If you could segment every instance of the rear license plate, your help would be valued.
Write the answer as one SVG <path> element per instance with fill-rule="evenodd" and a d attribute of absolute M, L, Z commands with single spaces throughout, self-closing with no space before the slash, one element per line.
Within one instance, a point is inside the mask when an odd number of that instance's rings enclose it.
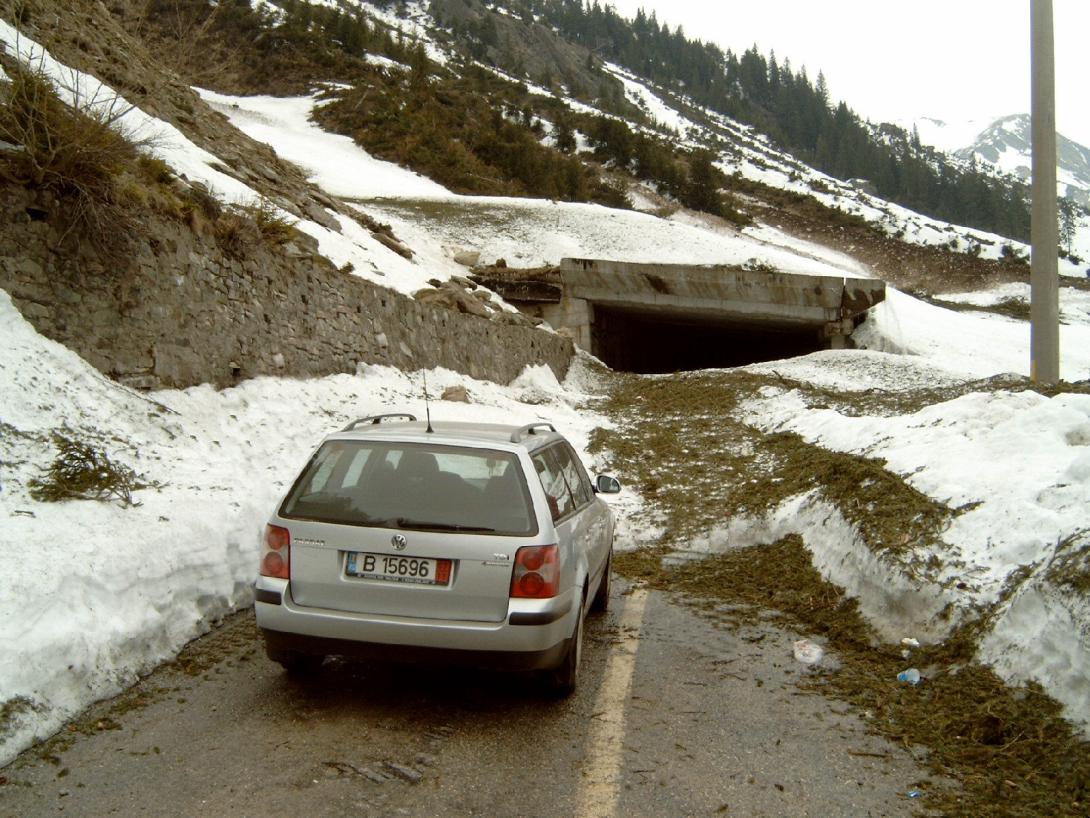
<path fill-rule="evenodd" d="M 364 553 L 349 552 L 345 572 L 354 577 L 393 582 L 432 585 L 448 585 L 450 580 L 452 561 L 448 559 L 432 559 Z"/>

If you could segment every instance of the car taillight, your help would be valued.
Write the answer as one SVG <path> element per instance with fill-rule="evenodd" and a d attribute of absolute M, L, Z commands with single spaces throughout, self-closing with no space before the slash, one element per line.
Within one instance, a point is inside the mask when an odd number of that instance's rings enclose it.
<path fill-rule="evenodd" d="M 560 573 L 557 545 L 520 547 L 516 553 L 510 593 L 511 598 L 524 598 L 539 599 L 555 597 L 559 592 Z"/>
<path fill-rule="evenodd" d="M 290 579 L 290 546 L 291 536 L 288 530 L 279 526 L 267 525 L 265 531 L 260 568 L 260 572 L 262 576 L 286 579 Z"/>

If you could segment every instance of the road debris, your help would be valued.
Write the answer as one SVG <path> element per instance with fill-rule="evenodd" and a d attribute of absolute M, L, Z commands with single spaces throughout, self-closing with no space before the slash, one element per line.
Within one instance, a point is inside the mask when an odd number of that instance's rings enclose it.
<path fill-rule="evenodd" d="M 793 651 L 795 659 L 803 664 L 810 665 L 816 664 L 821 661 L 824 655 L 823 647 L 807 639 L 794 641 L 793 647 Z"/>
<path fill-rule="evenodd" d="M 918 684 L 920 682 L 921 678 L 919 670 L 915 668 L 910 668 L 898 673 L 897 678 L 898 681 L 914 685 Z"/>

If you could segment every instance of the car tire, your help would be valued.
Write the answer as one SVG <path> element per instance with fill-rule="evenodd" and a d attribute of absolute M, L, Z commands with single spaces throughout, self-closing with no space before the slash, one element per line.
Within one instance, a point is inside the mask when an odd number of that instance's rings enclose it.
<path fill-rule="evenodd" d="M 583 648 L 584 630 L 584 597 L 580 599 L 574 632 L 568 641 L 568 646 L 560 663 L 550 674 L 550 691 L 558 698 L 564 698 L 573 694 L 578 686 L 578 678 Z"/>
<path fill-rule="evenodd" d="M 596 613 L 603 613 L 608 610 L 611 586 L 611 579 L 612 559 L 613 553 L 611 548 L 609 552 L 603 574 L 594 598 L 591 604 L 591 612 Z"/>

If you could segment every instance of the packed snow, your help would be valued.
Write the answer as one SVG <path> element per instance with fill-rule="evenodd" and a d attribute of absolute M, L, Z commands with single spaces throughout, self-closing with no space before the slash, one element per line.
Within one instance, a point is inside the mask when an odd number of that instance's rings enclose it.
<path fill-rule="evenodd" d="M 424 414 L 422 374 L 364 365 L 357 373 L 310 380 L 260 378 L 220 392 L 210 386 L 140 395 L 108 380 L 70 350 L 37 334 L 0 290 L 0 390 L 4 395 L 0 444 L 0 570 L 6 578 L 0 594 L 0 702 L 24 702 L 0 738 L 0 766 L 29 744 L 46 736 L 92 701 L 114 694 L 177 651 L 228 612 L 251 604 L 260 531 L 278 498 L 324 436 L 358 417 L 395 410 Z M 433 419 L 513 423 L 550 420 L 584 453 L 591 429 L 609 422 L 581 408 L 593 383 L 577 360 L 565 385 L 545 367 L 530 367 L 508 387 L 439 369 L 427 372 Z M 56 454 L 49 438 L 56 431 L 99 448 L 159 487 L 134 492 L 135 508 L 87 499 L 44 504 L 30 498 L 27 481 L 40 476 Z M 456 383 L 468 388 L 470 404 L 438 401 L 433 397 Z M 622 504 L 635 502 L 630 494 L 620 497 Z"/>
<path fill-rule="evenodd" d="M 968 379 L 1003 373 L 1029 375 L 1029 325 L 1027 321 L 981 312 L 954 312 L 911 297 L 892 287 L 887 287 L 886 300 L 871 310 L 866 321 L 852 336 L 855 341 L 867 349 L 907 354 L 926 358 L 936 369 L 961 375 Z M 1081 321 L 1060 325 L 1060 372 L 1063 379 L 1073 381 L 1090 380 L 1090 324 Z"/>

